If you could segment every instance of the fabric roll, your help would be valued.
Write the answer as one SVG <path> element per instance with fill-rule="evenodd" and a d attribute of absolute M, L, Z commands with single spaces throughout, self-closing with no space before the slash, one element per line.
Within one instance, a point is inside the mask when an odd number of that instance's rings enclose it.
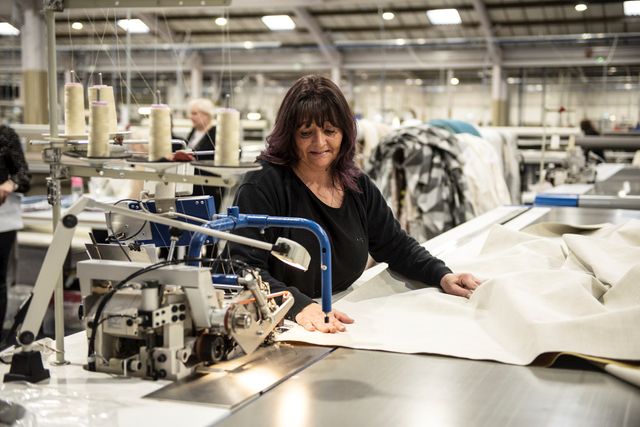
<path fill-rule="evenodd" d="M 81 83 L 66 83 L 64 87 L 64 109 L 65 131 L 65 135 L 83 135 L 86 131 L 84 104 L 84 89 Z"/>
<path fill-rule="evenodd" d="M 114 97 L 113 87 L 105 85 L 95 85 L 88 88 L 88 97 L 90 103 L 97 100 L 103 101 L 108 104 L 108 133 L 116 133 L 118 129 L 117 124 L 117 118 Z"/>
<path fill-rule="evenodd" d="M 218 166 L 235 166 L 239 165 L 240 136 L 240 116 L 239 111 L 232 109 L 223 109 L 218 111 L 217 117 L 216 136 L 216 147 L 215 151 L 214 164 Z"/>
<path fill-rule="evenodd" d="M 150 126 L 148 152 L 148 157 L 150 161 L 157 161 L 172 153 L 171 146 L 171 111 L 169 106 L 164 104 L 153 104 L 150 110 Z"/>
<path fill-rule="evenodd" d="M 104 101 L 93 101 L 90 105 L 90 126 L 88 149 L 88 157 L 109 157 L 109 104 Z"/>

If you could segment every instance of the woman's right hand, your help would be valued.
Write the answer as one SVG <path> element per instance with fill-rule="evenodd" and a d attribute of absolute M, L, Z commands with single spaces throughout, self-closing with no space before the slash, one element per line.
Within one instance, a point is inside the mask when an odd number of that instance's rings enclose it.
<path fill-rule="evenodd" d="M 295 321 L 309 331 L 317 331 L 325 333 L 331 333 L 342 332 L 346 330 L 345 324 L 351 324 L 355 321 L 344 313 L 334 310 L 329 313 L 329 323 L 324 322 L 325 314 L 318 303 L 312 303 L 308 305 L 295 316 Z"/>

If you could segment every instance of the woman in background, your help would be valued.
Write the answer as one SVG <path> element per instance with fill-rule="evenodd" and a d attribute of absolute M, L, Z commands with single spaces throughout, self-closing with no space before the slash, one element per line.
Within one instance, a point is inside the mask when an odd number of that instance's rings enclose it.
<path fill-rule="evenodd" d="M 214 124 L 214 116 L 215 112 L 213 103 L 209 100 L 204 98 L 198 98 L 190 101 L 189 104 L 190 117 L 193 127 L 187 138 L 187 144 L 194 152 L 211 151 L 215 151 L 216 126 Z M 216 210 L 220 212 L 220 207 L 225 190 L 221 187 L 194 185 L 193 192 L 193 196 L 209 195 L 213 196 Z M 197 160 L 209 161 L 214 159 L 214 154 L 196 155 Z M 211 176 L 211 174 L 196 169 L 196 175 L 207 175 Z"/>
<path fill-rule="evenodd" d="M 0 343 L 2 339 L 2 327 L 6 313 L 7 303 L 7 269 L 11 250 L 15 244 L 17 231 L 22 228 L 21 211 L 21 198 L 17 193 L 26 193 L 30 187 L 30 173 L 21 147 L 19 137 L 12 128 L 0 124 L 0 218 L 3 218 L 0 222 Z"/>

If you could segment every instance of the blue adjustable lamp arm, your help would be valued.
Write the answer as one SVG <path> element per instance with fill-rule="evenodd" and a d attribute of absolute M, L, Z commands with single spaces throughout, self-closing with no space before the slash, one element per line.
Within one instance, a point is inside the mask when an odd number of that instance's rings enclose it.
<path fill-rule="evenodd" d="M 325 321 L 328 321 L 328 314 L 331 310 L 332 281 L 331 262 L 331 249 L 329 239 L 325 231 L 315 222 L 304 218 L 284 217 L 250 214 L 240 214 L 238 207 L 234 206 L 227 209 L 227 215 L 219 215 L 217 219 L 202 226 L 215 230 L 226 231 L 242 228 L 258 228 L 263 229 L 271 227 L 296 228 L 305 229 L 312 232 L 318 240 L 320 248 L 321 271 L 322 309 L 325 314 Z M 209 236 L 194 232 L 189 246 L 188 257 L 199 258 L 202 246 Z"/>

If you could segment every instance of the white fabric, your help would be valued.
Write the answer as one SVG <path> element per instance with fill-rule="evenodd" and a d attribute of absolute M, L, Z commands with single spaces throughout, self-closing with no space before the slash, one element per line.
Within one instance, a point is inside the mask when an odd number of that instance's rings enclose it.
<path fill-rule="evenodd" d="M 502 161 L 502 171 L 510 193 L 512 202 L 516 204 L 521 203 L 521 191 L 520 168 L 520 156 L 517 145 L 517 139 L 516 135 L 509 131 L 484 128 L 480 128 L 481 137 L 492 144 Z"/>
<path fill-rule="evenodd" d="M 502 162 L 493 146 L 484 140 L 471 134 L 464 133 L 455 135 L 461 152 L 461 157 L 463 164 L 463 172 L 466 178 L 473 208 L 476 215 L 481 214 L 501 205 L 511 203 L 511 197 L 502 172 Z"/>
<path fill-rule="evenodd" d="M 21 216 L 21 206 L 22 194 L 13 192 L 9 194 L 4 203 L 0 207 L 0 232 L 4 232 L 23 229 L 23 224 Z"/>
<path fill-rule="evenodd" d="M 193 149 L 205 134 L 205 131 L 195 130 L 194 130 L 193 134 L 192 134 L 190 139 L 188 142 L 188 147 Z"/>
<path fill-rule="evenodd" d="M 513 231 L 498 225 L 493 227 L 480 250 L 462 251 L 443 258 L 454 271 L 469 271 L 486 280 L 469 299 L 444 294 L 433 288 L 408 291 L 405 283 L 392 277 L 388 270 L 383 270 L 336 304 L 335 308 L 345 312 L 357 320 L 344 333 L 332 334 L 308 332 L 297 325 L 277 338 L 283 341 L 302 341 L 317 344 L 410 353 L 433 353 L 472 359 L 489 359 L 511 364 L 526 365 L 545 352 L 570 352 L 612 359 L 640 361 L 640 221 L 633 220 L 621 226 L 571 227 L 557 225 L 535 226 L 526 232 Z M 568 232 L 581 234 L 560 234 Z"/>

